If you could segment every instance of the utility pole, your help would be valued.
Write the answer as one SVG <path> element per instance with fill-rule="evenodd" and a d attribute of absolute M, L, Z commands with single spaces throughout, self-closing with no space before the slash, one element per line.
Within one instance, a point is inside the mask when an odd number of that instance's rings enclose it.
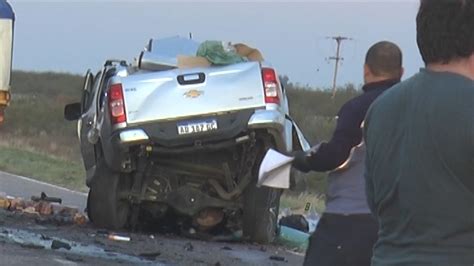
<path fill-rule="evenodd" d="M 343 41 L 348 40 L 352 40 L 352 38 L 341 36 L 335 36 L 333 37 L 326 37 L 329 39 L 335 40 L 337 45 L 336 54 L 336 56 L 329 57 L 328 59 L 331 60 L 335 60 L 335 66 L 333 78 L 333 91 L 332 98 L 334 99 L 336 92 L 336 87 L 337 75 L 339 67 L 339 62 L 343 60 L 344 60 L 344 58 L 340 56 L 341 45 Z"/>

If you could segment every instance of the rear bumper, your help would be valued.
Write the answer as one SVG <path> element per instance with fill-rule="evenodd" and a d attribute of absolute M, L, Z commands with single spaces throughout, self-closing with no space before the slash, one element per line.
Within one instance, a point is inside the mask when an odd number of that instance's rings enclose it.
<path fill-rule="evenodd" d="M 218 130 L 201 134 L 185 135 L 179 135 L 177 129 L 177 121 L 166 121 L 128 127 L 120 129 L 114 131 L 108 141 L 103 142 L 106 155 L 106 160 L 113 169 L 120 170 L 124 169 L 124 162 L 131 159 L 130 155 L 132 147 L 136 147 L 142 145 L 148 145 L 152 146 L 154 152 L 165 154 L 182 153 L 190 152 L 208 149 L 215 150 L 226 148 L 247 141 L 250 133 L 257 130 L 265 130 L 273 136 L 278 147 L 285 148 L 287 145 L 284 132 L 285 128 L 285 115 L 275 110 L 245 110 L 239 112 L 214 116 L 211 118 L 217 120 L 219 126 Z M 210 117 L 195 118 L 197 120 Z"/>
<path fill-rule="evenodd" d="M 177 146 L 182 146 L 188 144 L 193 144 L 198 140 L 202 142 L 209 140 L 215 141 L 233 138 L 249 130 L 262 129 L 270 130 L 276 133 L 278 138 L 282 138 L 285 127 L 285 115 L 275 110 L 252 110 L 253 113 L 247 111 L 234 114 L 228 114 L 216 117 L 220 128 L 218 131 L 201 134 L 180 136 L 177 132 L 176 125 L 176 121 L 168 122 L 163 122 L 145 125 L 140 127 L 128 128 L 118 131 L 118 138 L 119 144 L 125 145 L 150 142 L 156 143 L 166 147 Z"/>
<path fill-rule="evenodd" d="M 285 125 L 285 115 L 281 113 L 276 110 L 256 110 L 254 114 L 253 114 L 248 122 L 248 128 L 253 129 L 271 129 L 283 133 Z"/>

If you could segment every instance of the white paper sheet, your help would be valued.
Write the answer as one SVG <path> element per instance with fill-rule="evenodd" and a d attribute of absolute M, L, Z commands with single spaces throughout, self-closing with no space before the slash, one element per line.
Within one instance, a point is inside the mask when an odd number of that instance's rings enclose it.
<path fill-rule="evenodd" d="M 290 186 L 290 176 L 291 164 L 294 158 L 282 154 L 270 148 L 266 154 L 262 162 L 259 170 L 259 174 L 257 186 L 264 186 L 277 188 L 288 189 Z"/>

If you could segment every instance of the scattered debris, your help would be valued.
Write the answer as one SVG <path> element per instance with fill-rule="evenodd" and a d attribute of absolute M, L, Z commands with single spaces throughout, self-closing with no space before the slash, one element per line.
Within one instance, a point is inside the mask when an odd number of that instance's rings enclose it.
<path fill-rule="evenodd" d="M 108 238 L 109 240 L 120 241 L 128 242 L 132 240 L 131 239 L 129 236 L 121 235 L 113 233 L 112 233 L 108 235 Z"/>
<path fill-rule="evenodd" d="M 67 250 L 71 250 L 71 246 L 67 243 L 57 240 L 53 240 L 51 244 L 51 249 L 55 250 L 63 248 Z"/>
<path fill-rule="evenodd" d="M 47 216 L 52 214 L 53 213 L 53 209 L 51 205 L 47 202 L 40 201 L 35 207 L 35 209 L 40 215 Z"/>
<path fill-rule="evenodd" d="M 97 235 L 100 236 L 107 237 L 109 234 L 110 233 L 106 230 L 97 230 Z"/>
<path fill-rule="evenodd" d="M 7 199 L 0 196 L 0 208 L 3 209 L 9 209 L 10 207 L 10 201 Z"/>
<path fill-rule="evenodd" d="M 9 205 L 8 210 L 13 211 L 18 210 L 22 210 L 27 206 L 22 198 L 9 198 L 8 195 L 6 199 L 9 200 L 10 204 Z"/>
<path fill-rule="evenodd" d="M 270 260 L 279 261 L 286 261 L 285 257 L 273 255 L 269 257 Z"/>
<path fill-rule="evenodd" d="M 46 202 L 53 202 L 57 203 L 62 204 L 62 199 L 57 197 L 49 197 L 44 193 L 46 192 L 41 192 L 41 194 L 38 198 L 38 196 L 32 196 L 31 199 L 32 201 L 39 202 L 41 201 Z"/>
<path fill-rule="evenodd" d="M 84 214 L 80 213 L 76 213 L 73 218 L 73 220 L 74 224 L 79 225 L 85 225 L 88 221 L 87 217 Z"/>
<path fill-rule="evenodd" d="M 302 215 L 297 214 L 299 215 L 292 215 L 286 216 L 281 218 L 279 222 L 280 226 L 286 226 L 303 232 L 308 233 L 309 231 L 309 224 L 306 218 Z"/>
<path fill-rule="evenodd" d="M 23 243 L 19 245 L 24 248 L 35 249 L 45 249 L 45 247 L 41 245 L 32 243 Z"/>
<path fill-rule="evenodd" d="M 34 214 L 40 214 L 36 211 L 35 207 L 30 206 L 32 207 L 27 207 L 23 209 L 23 213 Z"/>
<path fill-rule="evenodd" d="M 184 249 L 187 251 L 193 251 L 194 248 L 193 245 L 189 242 L 184 245 Z"/>
<path fill-rule="evenodd" d="M 265 252 L 267 251 L 267 248 L 265 246 L 261 246 L 259 249 L 260 251 Z"/>
<path fill-rule="evenodd" d="M 287 247 L 290 248 L 297 248 L 300 250 L 306 250 L 308 246 L 310 234 L 285 226 L 280 226 L 279 235 L 277 241 L 277 243 Z"/>
<path fill-rule="evenodd" d="M 39 239 L 43 240 L 47 240 L 45 241 L 52 240 L 51 238 L 42 234 L 41 233 L 41 238 Z"/>
<path fill-rule="evenodd" d="M 157 257 L 161 255 L 161 253 L 159 252 L 148 252 L 144 253 L 140 253 L 139 256 L 139 257 L 144 258 L 144 259 L 153 261 L 156 260 Z"/>
<path fill-rule="evenodd" d="M 51 223 L 59 226 L 64 225 L 76 224 L 77 225 L 85 225 L 88 221 L 86 216 L 78 211 L 77 208 L 73 208 L 56 204 L 57 203 L 62 204 L 62 198 L 51 197 L 47 196 L 43 191 L 40 196 L 32 196 L 30 201 L 19 198 L 4 195 L 4 193 L 0 193 L 0 209 L 4 209 L 9 211 L 27 214 L 36 216 L 35 221 L 39 224 L 46 224 Z"/>

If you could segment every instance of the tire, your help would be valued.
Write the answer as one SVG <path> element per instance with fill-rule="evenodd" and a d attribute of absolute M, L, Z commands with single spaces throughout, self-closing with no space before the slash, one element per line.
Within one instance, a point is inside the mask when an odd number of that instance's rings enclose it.
<path fill-rule="evenodd" d="M 109 169 L 103 160 L 97 163 L 96 175 L 91 183 L 87 201 L 87 212 L 90 220 L 95 226 L 112 230 L 115 230 L 123 228 L 127 226 L 130 212 L 130 203 L 123 199 L 119 199 L 120 193 L 130 190 L 130 179 Z"/>
<path fill-rule="evenodd" d="M 277 233 L 277 226 L 281 191 L 277 189 L 264 187 L 257 188 L 254 183 L 252 188 L 249 187 L 245 194 L 243 216 L 243 231 L 244 237 L 252 242 L 263 244 L 267 244 L 272 242 L 275 240 Z"/>
<path fill-rule="evenodd" d="M 257 163 L 252 172 L 252 181 L 246 189 L 244 193 L 243 218 L 243 232 L 244 238 L 252 242 L 263 244 L 267 244 L 272 242 L 276 239 L 281 190 L 267 187 L 256 187 L 256 183 L 258 178 L 258 170 L 260 163 Z M 259 161 L 260 162 L 264 155 L 258 157 Z"/>

